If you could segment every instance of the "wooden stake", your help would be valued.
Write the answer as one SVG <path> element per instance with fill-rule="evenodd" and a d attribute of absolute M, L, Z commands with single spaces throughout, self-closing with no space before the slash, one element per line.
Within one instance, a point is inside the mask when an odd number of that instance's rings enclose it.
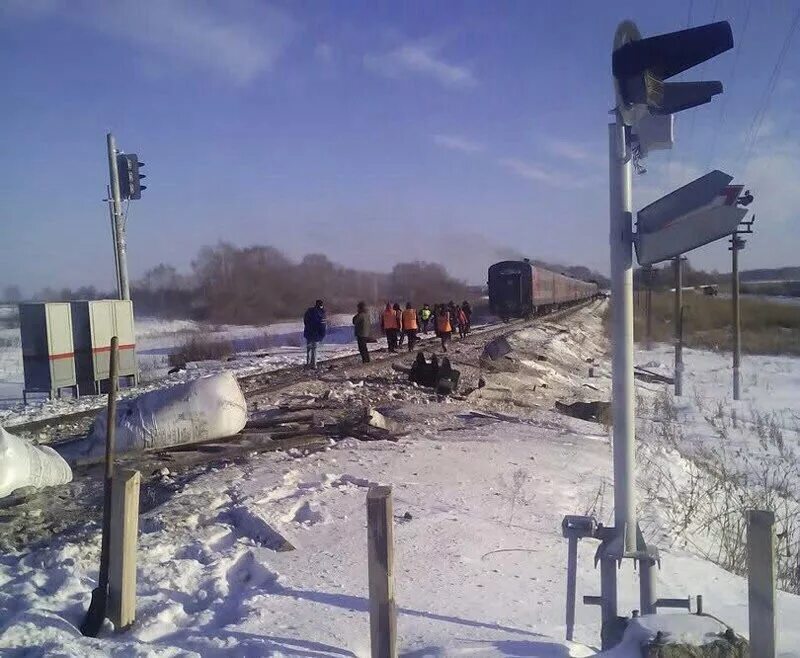
<path fill-rule="evenodd" d="M 138 530 L 140 471 L 122 469 L 116 471 L 113 480 L 109 575 L 109 612 L 108 617 L 117 631 L 126 629 L 135 621 L 136 605 L 136 566 Z"/>
<path fill-rule="evenodd" d="M 396 610 L 394 598 L 393 547 L 393 518 L 392 489 L 388 486 L 371 486 L 367 498 L 368 568 L 369 584 L 371 645 L 371 658 L 396 658 L 397 654 Z"/>

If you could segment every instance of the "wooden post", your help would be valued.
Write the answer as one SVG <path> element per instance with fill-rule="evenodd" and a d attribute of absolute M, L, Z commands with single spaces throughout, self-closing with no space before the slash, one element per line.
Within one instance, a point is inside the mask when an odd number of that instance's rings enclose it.
<path fill-rule="evenodd" d="M 776 658 L 776 617 L 775 548 L 774 513 L 769 511 L 755 510 L 747 510 L 748 603 L 749 607 L 750 655 L 760 658 Z"/>
<path fill-rule="evenodd" d="M 392 489 L 388 486 L 371 486 L 367 496 L 368 577 L 369 581 L 371 646 L 371 658 L 396 658 L 397 654 L 396 610 L 394 598 L 393 547 L 393 518 Z"/>
<path fill-rule="evenodd" d="M 109 574 L 109 612 L 108 617 L 118 631 L 127 628 L 135 621 L 136 603 L 136 568 L 139 504 L 140 474 L 137 470 L 120 469 L 114 473 L 112 492 Z"/>

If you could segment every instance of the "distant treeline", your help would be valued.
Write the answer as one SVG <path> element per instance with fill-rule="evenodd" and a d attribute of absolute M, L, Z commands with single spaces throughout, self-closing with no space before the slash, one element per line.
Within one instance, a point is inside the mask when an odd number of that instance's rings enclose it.
<path fill-rule="evenodd" d="M 688 260 L 683 263 L 682 284 L 686 287 L 713 284 L 719 284 L 723 289 L 729 286 L 731 276 L 730 272 L 721 273 L 715 270 L 711 272 L 693 268 Z M 740 282 L 746 282 L 755 283 L 761 281 L 800 281 L 800 267 L 782 267 L 780 268 L 745 270 L 740 272 Z M 653 268 L 652 275 L 652 282 L 654 289 L 658 290 L 672 288 L 674 284 L 674 276 L 672 263 L 670 262 Z M 644 270 L 637 268 L 634 273 L 634 287 L 644 287 Z M 761 294 L 791 294 L 780 291 L 786 289 L 782 283 L 775 287 L 773 293 L 760 286 Z"/>
<path fill-rule="evenodd" d="M 469 300 L 474 302 L 480 295 L 480 290 L 450 276 L 442 265 L 422 262 L 399 263 L 388 273 L 362 271 L 337 265 L 321 254 L 309 254 L 299 262 L 294 262 L 272 246 L 254 246 L 239 248 L 225 242 L 212 247 L 203 247 L 193 262 L 190 273 L 183 275 L 170 265 L 160 264 L 131 284 L 131 296 L 138 314 L 174 318 L 190 318 L 214 323 L 257 324 L 298 316 L 318 298 L 324 299 L 330 312 L 350 312 L 361 299 L 371 305 L 383 304 L 387 301 L 412 302 L 416 304 Z M 76 289 L 44 289 L 33 297 L 40 301 L 61 301 L 116 297 L 115 292 L 89 286 Z M 13 303 L 22 300 L 17 287 L 9 287 L 4 292 L 5 301 Z"/>

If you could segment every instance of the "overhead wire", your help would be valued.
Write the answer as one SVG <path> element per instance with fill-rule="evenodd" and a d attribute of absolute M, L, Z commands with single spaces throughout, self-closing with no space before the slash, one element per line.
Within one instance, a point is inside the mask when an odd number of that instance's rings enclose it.
<path fill-rule="evenodd" d="M 734 88 L 738 66 L 744 44 L 744 40 L 749 24 L 752 5 L 752 0 L 746 0 L 745 7 L 745 13 L 741 32 L 737 38 L 737 46 L 734 57 L 732 68 L 728 78 L 730 81 L 727 92 L 722 94 L 719 114 L 712 133 L 712 139 L 708 157 L 705 169 L 709 168 L 715 156 L 717 141 L 726 120 L 727 103 L 730 95 L 730 90 Z"/>
<path fill-rule="evenodd" d="M 798 7 L 784 40 L 761 100 L 751 122 L 745 141 L 742 153 L 743 157 L 738 160 L 742 162 L 742 170 L 745 169 L 751 157 L 770 104 L 773 95 L 794 36 L 800 23 L 800 7 Z"/>
<path fill-rule="evenodd" d="M 666 170 L 667 186 L 670 190 L 672 187 L 672 165 L 674 147 L 669 149 Z M 689 0 L 686 24 L 685 29 L 691 27 L 693 12 L 693 0 Z"/>
<path fill-rule="evenodd" d="M 690 148 L 694 144 L 693 137 L 697 112 L 690 112 L 689 123 L 685 143 L 687 148 Z M 713 7 L 712 16 L 710 23 L 714 23 L 718 14 L 719 4 L 719 0 L 715 0 Z M 699 77 L 703 80 L 703 75 L 708 61 L 704 61 L 699 70 Z"/>

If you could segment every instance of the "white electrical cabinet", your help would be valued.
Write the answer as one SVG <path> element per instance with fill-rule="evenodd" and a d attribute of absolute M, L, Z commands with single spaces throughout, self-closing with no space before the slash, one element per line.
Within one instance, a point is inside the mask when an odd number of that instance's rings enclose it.
<path fill-rule="evenodd" d="M 24 374 L 23 400 L 27 403 L 27 394 L 33 392 L 45 392 L 51 397 L 60 396 L 62 388 L 73 388 L 77 396 L 77 385 L 70 303 L 28 303 L 19 305 L 19 315 Z"/>
<path fill-rule="evenodd" d="M 101 384 L 110 378 L 110 346 L 112 337 L 117 335 L 119 344 L 119 376 L 132 379 L 134 385 L 138 377 L 135 353 L 135 335 L 132 302 L 128 300 L 93 300 L 71 302 L 72 326 L 75 354 L 76 377 L 80 392 L 85 394 L 101 392 Z"/>

